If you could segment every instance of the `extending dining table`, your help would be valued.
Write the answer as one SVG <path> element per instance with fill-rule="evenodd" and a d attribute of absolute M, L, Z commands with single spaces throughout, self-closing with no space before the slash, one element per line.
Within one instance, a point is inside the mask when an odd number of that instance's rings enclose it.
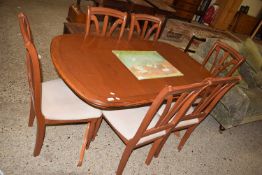
<path fill-rule="evenodd" d="M 178 48 L 166 43 L 158 41 L 157 42 L 135 39 L 131 39 L 131 40 L 106 37 L 95 37 L 89 36 L 85 38 L 84 35 L 78 34 L 72 34 L 68 35 L 62 35 L 54 37 L 51 44 L 51 55 L 54 66 L 61 77 L 70 88 L 83 100 L 89 104 L 102 109 L 108 109 L 132 107 L 150 104 L 163 87 L 170 85 L 177 86 L 199 82 L 206 78 L 211 76 L 210 73 L 197 62 L 188 55 Z M 130 71 L 117 57 L 112 51 L 114 50 L 139 51 L 156 51 L 171 64 L 181 72 L 183 73 L 183 76 L 179 76 L 138 80 Z"/>

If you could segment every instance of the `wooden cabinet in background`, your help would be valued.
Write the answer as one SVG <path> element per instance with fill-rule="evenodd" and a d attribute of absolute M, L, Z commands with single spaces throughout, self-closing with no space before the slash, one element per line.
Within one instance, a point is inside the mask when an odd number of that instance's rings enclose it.
<path fill-rule="evenodd" d="M 259 19 L 240 12 L 238 12 L 236 16 L 233 25 L 232 23 L 231 31 L 235 32 L 236 33 L 251 35 L 254 29 L 257 25 L 259 23 Z"/>
<path fill-rule="evenodd" d="M 186 20 L 190 22 L 194 16 L 197 11 L 198 7 L 200 4 L 202 0 L 174 0 L 173 5 L 176 11 L 175 14 L 176 17 Z"/>
<path fill-rule="evenodd" d="M 221 30 L 227 30 L 232 22 L 234 18 L 234 17 L 238 10 L 243 0 L 217 0 L 216 3 L 218 4 L 219 8 L 217 14 L 211 24 L 212 27 Z"/>

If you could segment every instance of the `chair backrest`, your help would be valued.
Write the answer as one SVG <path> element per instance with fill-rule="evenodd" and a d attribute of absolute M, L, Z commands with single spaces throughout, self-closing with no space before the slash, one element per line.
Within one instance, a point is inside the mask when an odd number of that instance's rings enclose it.
<path fill-rule="evenodd" d="M 213 77 L 220 76 L 231 76 L 245 60 L 245 58 L 239 54 L 236 50 L 226 44 L 219 41 L 217 41 L 212 47 L 205 58 L 202 64 L 205 67 L 209 70 Z"/>
<path fill-rule="evenodd" d="M 27 74 L 29 85 L 30 92 L 34 110 L 38 120 L 42 120 L 44 118 L 38 118 L 43 115 L 41 115 L 41 76 L 40 65 L 37 51 L 32 41 L 32 37 L 29 24 L 26 16 L 22 13 L 21 12 L 18 16 L 20 27 L 21 32 L 23 36 L 25 48 L 26 48 L 26 56 Z"/>
<path fill-rule="evenodd" d="M 116 31 L 117 28 L 120 24 L 119 39 L 123 36 L 125 28 L 127 18 L 127 14 L 126 12 L 122 12 L 114 9 L 102 7 L 88 7 L 87 12 L 86 32 L 86 36 L 88 36 L 90 32 L 92 20 L 94 22 L 95 26 L 96 34 L 100 36 L 111 36 L 114 31 Z M 99 21 L 99 16 L 104 16 L 103 21 L 102 30 L 100 30 Z M 109 25 L 109 23 L 112 21 L 110 20 L 115 20 L 110 26 Z M 106 30 L 108 30 L 108 26 L 109 26 L 109 31 Z"/>
<path fill-rule="evenodd" d="M 179 119 L 185 114 L 192 104 L 194 100 L 209 84 L 209 82 L 204 82 L 188 85 L 178 87 L 174 87 L 170 86 L 163 88 L 157 96 L 149 109 L 133 139 L 135 143 L 140 144 L 141 140 L 145 140 L 148 141 L 154 135 L 159 135 L 157 134 L 162 132 L 171 130 L 175 126 L 171 121 L 173 116 L 177 116 L 174 118 Z M 166 101 L 166 106 L 162 115 L 159 118 L 158 112 L 161 107 Z M 175 97 L 177 102 L 171 108 L 172 103 Z"/>
<path fill-rule="evenodd" d="M 241 80 L 241 79 L 240 75 L 236 77 L 219 77 L 209 78 L 204 81 L 209 81 L 209 85 L 206 89 L 206 90 L 200 93 L 193 103 L 192 108 L 193 109 L 191 113 L 188 113 L 180 119 L 185 120 L 197 118 L 199 121 L 199 123 L 206 118 L 223 96 Z"/>
<path fill-rule="evenodd" d="M 205 42 L 206 40 L 207 39 L 203 38 L 196 37 L 194 34 L 189 41 L 184 51 L 186 54 L 187 52 L 196 53 L 194 52 L 196 51 L 191 49 L 191 45 L 194 44 L 195 41 Z"/>
<path fill-rule="evenodd" d="M 33 38 L 31 31 L 30 25 L 26 15 L 23 13 L 19 13 L 18 16 L 20 28 L 22 36 L 23 36 L 24 44 L 28 41 L 31 41 L 29 42 L 34 43 Z"/>
<path fill-rule="evenodd" d="M 237 83 L 238 83 L 241 77 L 219 77 L 217 78 L 209 78 L 199 83 L 177 87 L 172 87 L 170 86 L 163 89 L 158 95 L 154 101 L 142 122 L 134 138 L 134 142 L 139 144 L 142 139 L 151 135 L 152 135 L 166 131 L 165 133 L 171 132 L 178 126 L 179 122 L 184 121 L 188 121 L 194 119 L 195 122 L 182 126 L 183 127 L 191 126 L 194 124 L 198 124 L 207 117 L 207 116 L 212 110 L 218 102 L 224 95 L 229 90 Z M 156 122 L 156 114 L 160 111 L 161 107 L 166 101 L 162 114 L 158 117 Z M 158 137 L 153 137 L 151 138 L 155 139 Z M 152 122 L 154 123 L 152 128 Z"/>
<path fill-rule="evenodd" d="M 130 29 L 128 37 L 129 41 L 131 39 L 134 33 L 135 28 L 140 38 L 141 39 L 148 40 L 153 33 L 154 32 L 155 32 L 154 36 L 154 40 L 155 42 L 158 38 L 161 30 L 162 22 L 162 20 L 158 17 L 150 15 L 144 14 L 138 14 L 132 13 L 131 16 L 131 20 Z M 142 25 L 142 29 L 141 27 Z"/>

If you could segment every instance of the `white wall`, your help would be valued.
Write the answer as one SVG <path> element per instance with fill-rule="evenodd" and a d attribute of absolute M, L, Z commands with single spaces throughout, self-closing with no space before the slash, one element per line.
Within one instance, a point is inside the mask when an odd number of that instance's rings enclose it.
<path fill-rule="evenodd" d="M 240 5 L 249 6 L 249 8 L 248 15 L 256 17 L 258 16 L 262 8 L 262 0 L 243 0 L 242 4 Z"/>

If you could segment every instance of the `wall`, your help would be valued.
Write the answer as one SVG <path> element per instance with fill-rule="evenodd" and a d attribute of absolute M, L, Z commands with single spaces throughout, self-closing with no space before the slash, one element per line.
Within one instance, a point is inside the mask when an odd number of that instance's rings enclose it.
<path fill-rule="evenodd" d="M 246 5 L 250 7 L 248 13 L 248 15 L 256 17 L 258 17 L 261 12 L 262 8 L 262 0 L 243 0 L 242 4 L 240 4 L 246 6 Z"/>

